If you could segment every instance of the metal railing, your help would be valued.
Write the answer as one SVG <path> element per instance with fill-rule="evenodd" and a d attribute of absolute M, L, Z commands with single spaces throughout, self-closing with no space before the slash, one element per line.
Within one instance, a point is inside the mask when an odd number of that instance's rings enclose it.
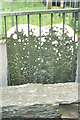
<path fill-rule="evenodd" d="M 42 36 L 41 34 L 42 30 L 41 19 L 43 14 L 50 14 L 51 16 L 51 40 L 53 41 L 54 36 L 53 35 L 53 23 L 54 25 L 53 21 L 54 15 L 55 14 L 59 13 L 62 14 L 63 23 L 62 38 L 62 50 L 64 51 L 64 45 L 65 31 L 64 33 L 65 29 L 65 17 L 66 13 L 74 13 L 74 27 L 73 25 L 74 31 L 74 39 L 72 43 L 73 47 L 72 63 L 72 68 L 71 66 L 72 71 L 70 71 L 69 82 L 71 78 L 71 81 L 75 81 L 75 73 L 76 55 L 74 54 L 78 54 L 76 52 L 75 41 L 76 25 L 76 14 L 80 13 L 80 8 L 76 8 L 74 9 L 62 9 L 46 10 L 30 11 L 14 12 L 10 12 L 0 13 L 0 16 L 4 17 L 4 18 L 5 34 L 7 42 L 7 46 L 9 46 L 7 35 L 7 24 L 6 20 L 8 16 L 14 16 L 16 17 L 15 21 L 16 19 L 16 30 L 18 33 L 18 16 L 22 16 L 25 15 L 25 16 L 27 15 L 28 33 L 28 39 L 30 39 L 30 19 L 29 19 L 31 15 L 39 15 L 39 32 L 40 48 L 40 52 L 39 50 L 40 56 L 40 67 L 39 71 L 43 70 L 44 68 L 41 61 L 45 56 L 43 58 L 42 52 L 43 48 L 42 50 L 41 41 Z M 10 68 L 13 69 L 10 66 L 11 62 L 8 54 L 8 61 L 9 59 L 8 64 L 9 68 L 8 73 L 9 74 L 8 77 L 8 81 L 9 85 L 21 84 L 31 82 L 33 82 L 35 78 L 34 79 L 33 72 L 35 70 L 32 70 L 33 66 L 31 65 L 30 65 L 32 61 L 31 60 L 31 54 L 29 57 L 29 69 L 27 74 L 26 69 L 25 71 L 25 75 L 23 75 L 25 80 L 24 81 L 26 82 L 21 82 L 20 78 L 21 79 L 22 77 L 21 76 L 22 72 L 21 74 L 21 68 L 19 64 L 20 60 L 19 50 L 17 51 L 18 53 L 18 62 L 17 60 L 18 72 L 17 70 L 18 78 L 16 78 L 20 81 L 13 83 L 14 81 L 12 76 L 14 75 L 11 75 Z M 60 77 L 60 81 L 56 81 L 59 82 L 67 82 L 67 80 L 64 81 L 64 73 L 63 71 L 64 67 L 63 62 L 65 61 L 63 61 L 65 54 L 65 53 L 66 52 L 62 52 L 62 60 L 61 58 L 62 63 L 61 63 L 62 68 L 59 70 L 62 70 L 57 72 L 61 72 L 59 76 Z M 51 71 L 50 76 L 47 77 L 49 78 L 46 78 L 46 75 L 45 78 L 46 79 L 50 78 L 51 81 L 45 82 L 44 81 L 41 83 L 55 83 L 57 78 L 56 79 L 55 75 L 53 76 L 54 73 L 52 73 L 52 69 L 50 69 Z M 43 79 L 42 74 L 44 73 L 40 73 L 40 77 L 39 75 L 36 75 L 40 78 L 37 78 L 41 80 Z M 32 43 L 29 43 L 29 49 L 28 49 L 30 53 L 30 44 Z M 53 80 L 53 77 L 55 77 L 55 80 Z M 26 79 L 28 79 L 29 77 L 29 80 L 26 81 Z M 41 82 L 37 80 L 36 82 Z M 57 70 L 54 67 L 55 71 Z M 48 75 L 48 70 L 46 70 L 47 72 Z M 24 77 L 26 76 L 28 75 L 28 77 Z M 78 31 L 76 32 L 79 32 L 79 28 Z M 67 75 L 66 79 L 68 77 Z M 18 50 L 18 45 L 17 48 Z M 51 62 L 50 65 L 52 64 Z M 11 40 L 10 42 L 12 42 Z M 55 64 L 54 66 L 56 66 Z M 58 75 L 57 73 L 56 75 Z M 12 77 L 12 79 L 10 78 Z M 9 53 L 9 50 L 8 51 Z M 15 78 L 15 75 L 14 76 Z"/>
<path fill-rule="evenodd" d="M 80 8 L 71 8 L 69 9 L 57 9 L 51 10 L 53 9 L 49 10 L 40 10 L 36 11 L 38 10 L 32 11 L 26 11 L 14 12 L 10 12 L 0 13 L 0 16 L 13 16 L 18 15 L 16 16 L 23 15 L 27 15 L 40 14 L 45 14 L 58 13 L 75 13 L 80 12 Z"/>

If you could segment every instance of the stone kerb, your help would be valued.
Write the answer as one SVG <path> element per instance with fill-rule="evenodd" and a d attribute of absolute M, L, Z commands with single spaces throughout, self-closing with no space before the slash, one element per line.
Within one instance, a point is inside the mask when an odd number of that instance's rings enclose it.
<path fill-rule="evenodd" d="M 78 84 L 76 83 L 70 82 L 72 83 L 67 83 L 49 84 L 28 84 L 15 86 L 11 86 L 3 87 L 2 90 L 2 114 L 3 118 L 11 118 L 15 117 L 30 118 L 60 118 L 61 116 L 61 114 L 59 110 L 59 104 L 67 104 L 78 103 Z M 69 112 L 68 114 L 72 111 L 66 111 Z M 78 110 L 76 114 L 78 115 Z M 72 116 L 68 116 L 69 118 Z M 64 110 L 63 112 L 65 112 Z"/>

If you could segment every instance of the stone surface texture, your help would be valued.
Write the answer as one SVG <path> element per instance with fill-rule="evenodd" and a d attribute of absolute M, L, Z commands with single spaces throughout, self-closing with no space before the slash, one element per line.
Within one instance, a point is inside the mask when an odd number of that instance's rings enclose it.
<path fill-rule="evenodd" d="M 75 83 L 70 82 L 72 83 L 67 83 L 49 84 L 27 84 L 16 86 L 11 86 L 3 87 L 2 90 L 2 114 L 3 118 L 19 117 L 32 118 L 46 118 L 44 117 L 51 118 L 55 118 L 60 117 L 59 106 L 59 104 L 70 104 L 76 102 L 78 102 L 78 85 L 79 84 Z"/>

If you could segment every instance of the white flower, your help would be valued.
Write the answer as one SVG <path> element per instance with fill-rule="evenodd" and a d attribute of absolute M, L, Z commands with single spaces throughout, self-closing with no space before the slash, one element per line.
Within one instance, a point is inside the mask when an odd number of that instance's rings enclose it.
<path fill-rule="evenodd" d="M 17 40 L 20 42 L 21 42 L 21 39 Z"/>
<path fill-rule="evenodd" d="M 37 45 L 34 46 L 37 47 Z"/>
<path fill-rule="evenodd" d="M 13 37 L 13 39 L 17 39 L 17 34 L 14 34 Z"/>
<path fill-rule="evenodd" d="M 52 44 L 52 45 L 57 44 L 59 43 L 57 41 L 53 41 Z"/>

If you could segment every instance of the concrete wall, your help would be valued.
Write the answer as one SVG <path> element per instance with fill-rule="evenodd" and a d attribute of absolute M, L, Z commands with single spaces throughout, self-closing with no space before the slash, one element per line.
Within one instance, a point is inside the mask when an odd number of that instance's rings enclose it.
<path fill-rule="evenodd" d="M 7 86 L 7 54 L 6 45 L 6 41 L 4 40 L 0 40 L 0 86 Z"/>

